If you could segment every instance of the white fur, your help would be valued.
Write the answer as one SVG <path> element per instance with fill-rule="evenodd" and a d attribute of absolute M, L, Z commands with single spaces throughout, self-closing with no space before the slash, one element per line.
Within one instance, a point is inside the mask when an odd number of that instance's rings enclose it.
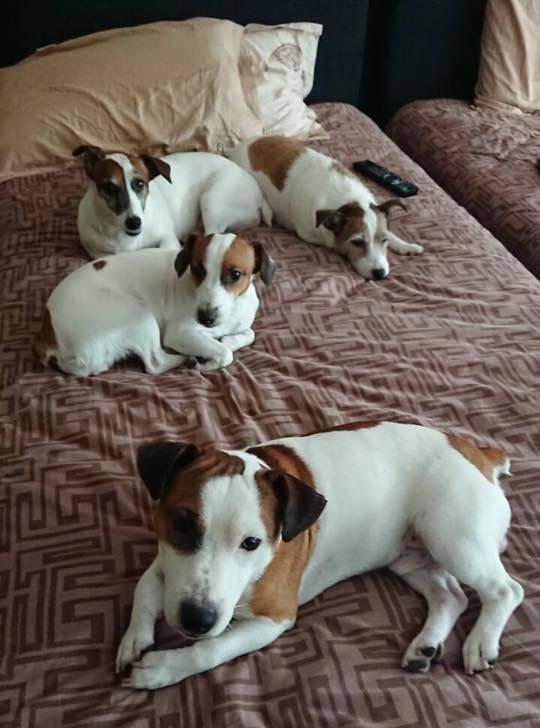
<path fill-rule="evenodd" d="M 404 241 L 388 230 L 381 240 L 375 236 L 376 214 L 370 206 L 377 202 L 368 188 L 356 177 L 336 171 L 334 159 L 307 147 L 293 162 L 288 172 L 283 189 L 279 190 L 265 173 L 252 169 L 249 157 L 250 142 L 243 142 L 230 153 L 230 158 L 253 175 L 257 181 L 279 224 L 293 231 L 305 241 L 322 245 L 335 250 L 348 258 L 357 272 L 365 278 L 372 279 L 374 270 L 382 270 L 385 276 L 389 273 L 387 247 L 401 254 L 417 254 L 423 251 L 422 246 Z M 316 214 L 318 210 L 337 209 L 350 202 L 357 202 L 365 212 L 363 238 L 367 244 L 367 250 L 361 252 L 350 240 L 337 247 L 334 233 L 322 224 L 316 225 Z"/>
<path fill-rule="evenodd" d="M 121 165 L 126 181 L 130 204 L 128 210 L 116 215 L 98 193 L 96 185 L 91 179 L 79 206 L 78 225 L 81 242 L 92 258 L 114 253 L 129 252 L 151 247 L 179 250 L 179 242 L 196 229 L 201 219 L 205 234 L 235 232 L 260 224 L 261 213 L 266 224 L 271 224 L 271 213 L 258 187 L 247 173 L 232 162 L 218 155 L 202 152 L 173 153 L 162 158 L 170 167 L 171 184 L 160 175 L 149 182 L 149 190 L 144 206 L 129 184 L 136 172 L 125 154 L 117 153 L 106 155 Z M 134 237 L 125 232 L 125 219 L 134 214 L 142 219 L 142 231 Z"/>
<path fill-rule="evenodd" d="M 487 669 L 498 656 L 500 636 L 510 615 L 523 598 L 523 588 L 507 574 L 498 555 L 510 522 L 510 507 L 498 484 L 489 482 L 478 469 L 453 448 L 445 435 L 424 427 L 384 422 L 372 428 L 274 440 L 294 450 L 308 466 L 317 488 L 327 499 L 327 505 L 319 519 L 314 550 L 305 568 L 297 601 L 302 605 L 339 580 L 377 568 L 388 567 L 427 598 L 428 616 L 422 629 L 405 652 L 402 664 L 410 669 L 427 670 L 442 651 L 443 644 L 468 602 L 459 584 L 460 580 L 477 591 L 482 603 L 481 613 L 462 650 L 466 673 Z M 156 688 L 176 682 L 270 643 L 293 624 L 293 620 L 278 622 L 250 613 L 249 604 L 250 589 L 273 558 L 259 512 L 258 489 L 253 475 L 266 464 L 244 451 L 233 451 L 246 462 L 243 475 L 216 477 L 203 484 L 204 541 L 201 549 L 187 558 L 161 542 L 158 555 L 137 586 L 130 625 L 118 651 L 117 670 L 134 667 L 123 684 L 139 689 Z M 218 607 L 218 620 L 206 639 L 182 649 L 151 652 L 140 658 L 143 647 L 152 643 L 150 623 L 164 610 L 168 622 L 177 628 L 179 600 L 199 594 L 203 590 Z M 238 545 L 249 535 L 264 539 L 256 551 L 243 552 Z M 407 533 L 415 532 L 421 540 L 412 546 L 406 544 Z M 238 620 L 226 629 L 232 615 Z"/>
<path fill-rule="evenodd" d="M 178 279 L 175 267 L 177 252 L 165 250 L 124 253 L 104 259 L 105 266 L 96 270 L 96 263 L 88 263 L 67 276 L 54 290 L 47 303 L 57 341 L 57 348 L 48 351 L 48 357 L 55 356 L 59 367 L 65 372 L 83 376 L 100 373 L 131 353 L 140 357 L 148 373 L 159 374 L 184 362 L 186 356 L 203 358 L 207 360 L 201 367 L 206 370 L 227 366 L 232 362 L 234 351 L 253 342 L 254 334 L 251 328 L 258 306 L 258 297 L 252 281 L 242 294 L 237 296 L 225 289 L 220 280 L 222 258 L 236 236 L 215 234 L 207 247 L 205 262 L 207 276 L 200 285 L 196 286 L 189 269 Z M 219 308 L 219 315 L 215 325 L 209 328 L 197 323 L 197 310 L 208 306 Z M 162 342 L 167 347 L 180 353 L 174 355 L 163 350 Z"/>

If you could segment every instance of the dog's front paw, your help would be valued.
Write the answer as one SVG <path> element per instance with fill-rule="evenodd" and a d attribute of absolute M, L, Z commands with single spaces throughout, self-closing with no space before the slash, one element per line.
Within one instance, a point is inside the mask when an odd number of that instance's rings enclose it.
<path fill-rule="evenodd" d="M 195 673 L 196 669 L 189 669 L 188 660 L 182 659 L 185 653 L 189 653 L 189 648 L 148 652 L 138 661 L 133 664 L 130 675 L 122 680 L 122 686 L 142 690 L 146 689 L 153 690 L 177 683 Z"/>
<path fill-rule="evenodd" d="M 410 243 L 410 248 L 407 252 L 407 254 L 413 255 L 417 255 L 423 253 L 424 249 L 424 247 L 423 246 L 418 244 Z"/>
<path fill-rule="evenodd" d="M 154 632 L 153 628 L 130 627 L 130 626 L 124 635 L 117 652 L 116 663 L 116 672 L 120 673 L 127 669 L 130 665 L 140 659 L 143 652 L 154 644 Z"/>
<path fill-rule="evenodd" d="M 217 356 L 211 358 L 207 360 L 200 364 L 200 371 L 210 371 L 218 369 L 227 367 L 232 363 L 233 359 L 233 353 L 228 347 L 223 347 L 223 351 Z"/>

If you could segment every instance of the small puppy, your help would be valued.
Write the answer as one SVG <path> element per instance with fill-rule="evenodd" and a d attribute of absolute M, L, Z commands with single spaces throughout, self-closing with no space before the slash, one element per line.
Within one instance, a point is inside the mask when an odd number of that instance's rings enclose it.
<path fill-rule="evenodd" d="M 467 674 L 489 669 L 499 655 L 499 640 L 508 619 L 523 599 L 523 589 L 506 571 L 500 559 L 510 521 L 510 507 L 497 480 L 501 473 L 509 474 L 509 461 L 499 449 L 478 447 L 463 438 L 416 425 L 383 422 L 346 424 L 317 434 L 285 438 L 240 451 L 202 449 L 190 444 L 167 442 L 144 444 L 138 452 L 138 470 L 154 501 L 154 526 L 158 540 L 158 555 L 137 584 L 130 624 L 117 653 L 117 671 L 133 668 L 123 684 L 140 689 L 153 689 L 172 684 L 271 643 L 295 623 L 298 607 L 338 581 L 366 571 L 387 567 L 425 597 L 428 609 L 427 621 L 404 653 L 402 667 L 411 671 L 426 672 L 441 655 L 444 643 L 468 603 L 459 581 L 473 588 L 481 598 L 481 613 L 463 645 L 463 661 Z M 154 623 L 163 614 L 170 626 L 198 641 L 185 648 L 142 653 L 154 644 Z M 405 538 L 416 533 L 417 541 Z"/>
<path fill-rule="evenodd" d="M 126 253 L 89 263 L 67 276 L 55 289 L 48 300 L 42 328 L 33 348 L 43 364 L 52 363 L 64 372 L 82 376 L 99 374 L 130 354 L 138 355 L 148 373 L 159 374 L 183 363 L 187 357 L 204 359 L 203 371 L 229 366 L 233 359 L 233 351 L 252 344 L 254 337 L 252 326 L 259 304 L 252 278 L 257 272 L 267 285 L 273 277 L 275 265 L 259 243 L 251 243 L 232 234 L 190 236 L 181 252 L 163 250 Z M 165 352 L 162 342 L 168 348 L 178 353 Z"/>
<path fill-rule="evenodd" d="M 145 155 L 137 156 L 120 153 L 106 153 L 98 147 L 83 145 L 74 150 L 73 156 L 82 155 L 89 182 L 88 188 L 80 203 L 78 213 L 78 225 L 81 242 L 92 258 L 114 253 L 135 251 L 143 248 L 156 247 L 179 250 L 179 241 L 195 231 L 201 218 L 205 234 L 235 232 L 258 225 L 262 214 L 265 222 L 270 226 L 272 214 L 257 185 L 247 173 L 229 160 L 214 154 L 197 152 L 171 154 L 161 158 Z"/>
<path fill-rule="evenodd" d="M 388 212 L 395 204 L 406 209 L 400 199 L 391 199 L 379 205 L 369 190 L 352 172 L 335 160 L 305 146 L 299 142 L 282 136 L 267 136 L 254 141 L 239 144 L 229 157 L 255 177 L 279 224 L 295 232 L 303 240 L 328 247 L 347 257 L 356 271 L 366 279 L 382 280 L 389 274 L 388 248 L 400 254 L 420 254 L 423 250 L 422 246 L 404 241 L 388 230 Z"/>

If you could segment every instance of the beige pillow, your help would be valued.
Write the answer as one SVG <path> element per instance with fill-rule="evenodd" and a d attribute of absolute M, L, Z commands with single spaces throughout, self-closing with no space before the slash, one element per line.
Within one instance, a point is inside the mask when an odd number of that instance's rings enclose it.
<path fill-rule="evenodd" d="M 323 29 L 320 24 L 300 22 L 273 26 L 250 24 L 246 26 L 240 57 L 240 74 L 245 97 L 251 109 L 264 124 L 264 134 L 281 134 L 305 139 L 326 137 L 322 127 L 317 123 L 315 112 L 306 106 L 304 99 L 312 89 L 318 42 Z"/>
<path fill-rule="evenodd" d="M 476 106 L 511 111 L 515 113 L 540 111 L 540 0 L 487 0 L 482 40 L 481 60 L 476 90 Z"/>
<path fill-rule="evenodd" d="M 152 145 L 167 144 L 171 150 L 196 147 L 219 152 L 231 147 L 241 139 L 261 135 L 263 126 L 246 105 L 238 72 L 238 61 L 244 28 L 228 21 L 199 18 L 183 22 L 161 22 L 142 26 L 104 31 L 43 49 L 16 65 L 0 70 L 0 180 L 49 168 L 72 161 L 71 152 L 80 142 L 110 149 L 136 150 Z"/>

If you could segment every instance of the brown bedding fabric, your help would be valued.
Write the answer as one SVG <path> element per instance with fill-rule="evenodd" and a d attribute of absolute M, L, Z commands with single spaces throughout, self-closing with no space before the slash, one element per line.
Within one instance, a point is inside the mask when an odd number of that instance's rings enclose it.
<path fill-rule="evenodd" d="M 540 116 L 515 116 L 495 111 L 477 111 L 463 101 L 447 99 L 427 101 L 416 101 L 400 109 L 390 121 L 387 131 L 391 138 L 458 202 L 462 205 L 487 228 L 532 272 L 540 279 L 540 172 L 536 162 L 540 159 Z"/>
<path fill-rule="evenodd" d="M 244 727 L 325 728 L 353 726 L 538 726 L 540 659 L 539 521 L 540 371 L 540 284 L 481 226 L 445 194 L 372 123 L 351 106 L 321 105 L 316 109 L 332 139 L 317 147 L 332 152 L 344 163 L 369 157 L 420 183 L 420 194 L 409 202 L 409 213 L 397 213 L 394 228 L 403 237 L 426 244 L 423 257 L 393 259 L 392 277 L 382 283 L 364 282 L 339 258 L 279 230 L 259 229 L 256 235 L 280 262 L 274 283 L 263 293 L 254 346 L 239 353 L 229 369 L 208 375 L 180 370 L 158 377 L 144 374 L 137 362 L 128 362 L 103 375 L 82 380 L 41 368 L 30 352 L 48 294 L 62 277 L 86 260 L 76 235 L 76 206 L 82 190 L 82 173 L 73 170 L 10 181 L 0 186 L 0 227 L 2 286 L 1 410 L 2 442 L 0 517 L 0 727 L 125 726 L 140 728 Z M 477 438 L 479 444 L 498 444 L 512 455 L 514 476 L 505 484 L 514 515 L 504 564 L 526 589 L 526 600 L 511 619 L 503 637 L 501 658 L 493 673 L 467 678 L 461 669 L 460 646 L 479 611 L 476 596 L 448 642 L 443 660 L 426 676 L 401 671 L 400 656 L 426 616 L 423 599 L 395 577 L 382 571 L 342 582 L 301 609 L 297 625 L 269 647 L 155 693 L 121 690 L 113 673 L 114 652 L 127 625 L 135 584 L 154 552 L 149 499 L 135 472 L 136 445 L 162 436 L 237 447 L 361 418 L 413 421 Z M 162 624 L 157 633 L 158 647 L 178 643 Z"/>

